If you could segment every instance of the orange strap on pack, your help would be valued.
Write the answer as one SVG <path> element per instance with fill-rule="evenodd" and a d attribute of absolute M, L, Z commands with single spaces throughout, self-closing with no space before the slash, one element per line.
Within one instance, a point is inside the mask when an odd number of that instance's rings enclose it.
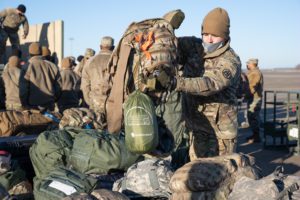
<path fill-rule="evenodd" d="M 150 52 L 147 51 L 151 46 L 154 42 L 153 35 L 154 37 L 154 35 L 153 31 L 151 31 L 147 34 L 146 39 L 147 40 L 143 40 L 144 36 L 143 38 L 144 34 L 142 33 L 137 34 L 139 35 L 135 35 L 135 41 L 141 43 L 141 50 L 145 53 L 146 57 L 146 58 L 150 60 L 151 59 L 151 55 Z"/>

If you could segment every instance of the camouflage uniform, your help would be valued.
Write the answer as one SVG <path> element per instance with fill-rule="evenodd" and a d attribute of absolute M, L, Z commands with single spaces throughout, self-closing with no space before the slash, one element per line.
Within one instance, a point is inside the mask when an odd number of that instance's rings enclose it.
<path fill-rule="evenodd" d="M 224 46 L 211 53 L 204 56 L 204 73 L 202 76 L 195 78 L 183 78 L 179 77 L 177 80 L 177 91 L 181 91 L 190 94 L 200 96 L 198 97 L 195 96 L 189 106 L 189 111 L 191 114 L 190 120 L 187 120 L 187 125 L 193 132 L 192 142 L 190 150 L 191 161 L 197 157 L 213 156 L 233 153 L 236 147 L 237 127 L 237 104 L 236 91 L 240 77 L 241 71 L 241 66 L 240 59 L 230 47 L 230 40 Z"/>
<path fill-rule="evenodd" d="M 9 8 L 0 12 L 0 21 L 2 21 L 2 24 L 0 28 L 0 59 L 1 59 L 5 52 L 6 44 L 8 37 L 10 41 L 12 46 L 12 49 L 20 49 L 20 43 L 18 33 L 19 27 L 22 23 L 24 31 L 24 36 L 26 37 L 27 36 L 29 31 L 29 27 L 27 19 L 25 15 L 20 15 L 17 13 L 17 9 L 13 8 Z"/>
<path fill-rule="evenodd" d="M 81 77 L 82 77 L 82 72 L 86 63 L 87 63 L 88 59 L 94 56 L 95 55 L 95 51 L 93 49 L 87 48 L 85 54 L 84 58 L 81 60 L 79 64 L 75 67 L 74 71 Z"/>
<path fill-rule="evenodd" d="M 83 69 L 82 74 L 81 90 L 82 90 L 85 102 L 88 104 L 91 109 L 95 111 L 99 111 L 104 113 L 104 107 L 105 101 L 107 97 L 106 90 L 107 92 L 106 84 L 108 88 L 108 82 L 105 71 L 107 65 L 110 57 L 112 53 L 112 51 L 106 50 L 101 50 L 98 54 L 90 59 Z"/>
<path fill-rule="evenodd" d="M 249 85 L 250 93 L 248 96 L 247 100 L 248 114 L 248 118 L 249 124 L 252 130 L 254 135 L 259 138 L 260 115 L 260 114 L 262 102 L 263 84 L 263 76 L 260 70 L 256 67 L 256 68 L 249 70 L 247 74 L 247 77 L 249 81 Z"/>

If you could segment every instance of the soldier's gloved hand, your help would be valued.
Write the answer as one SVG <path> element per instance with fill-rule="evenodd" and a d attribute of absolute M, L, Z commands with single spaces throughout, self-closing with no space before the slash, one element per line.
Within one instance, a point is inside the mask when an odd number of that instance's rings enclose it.
<path fill-rule="evenodd" d="M 167 74 L 165 70 L 156 70 L 154 73 L 154 74 L 156 78 L 156 79 L 162 88 L 168 89 L 166 88 L 173 90 L 176 85 L 176 78 L 171 76 L 168 74 Z"/>

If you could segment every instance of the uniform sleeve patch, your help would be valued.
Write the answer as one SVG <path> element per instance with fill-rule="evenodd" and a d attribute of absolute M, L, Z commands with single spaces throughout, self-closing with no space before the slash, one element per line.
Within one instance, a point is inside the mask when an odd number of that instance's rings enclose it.
<path fill-rule="evenodd" d="M 232 74 L 230 70 L 228 69 L 224 69 L 222 72 L 223 76 L 227 79 L 231 79 L 232 78 Z"/>

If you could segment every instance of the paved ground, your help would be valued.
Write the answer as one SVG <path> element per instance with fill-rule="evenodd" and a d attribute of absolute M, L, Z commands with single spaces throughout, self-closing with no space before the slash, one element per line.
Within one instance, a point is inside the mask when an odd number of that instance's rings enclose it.
<path fill-rule="evenodd" d="M 280 147 L 264 149 L 262 144 L 250 144 L 246 143 L 246 137 L 251 134 L 250 128 L 245 128 L 239 127 L 238 144 L 238 151 L 249 154 L 255 157 L 258 165 L 262 170 L 262 174 L 265 175 L 272 173 L 277 166 L 283 165 L 286 174 L 291 174 L 300 175 L 300 157 L 289 153 L 288 148 L 284 148 Z M 265 90 L 283 90 L 285 91 L 296 90 L 300 91 L 300 70 L 263 70 L 265 85 Z M 286 115 L 286 108 L 282 106 L 278 108 L 277 117 L 280 118 L 279 121 L 284 119 Z M 272 119 L 273 115 L 273 107 L 268 107 L 268 119 Z M 242 111 L 239 114 L 240 121 L 242 121 L 243 115 Z M 282 95 L 279 99 L 283 101 L 287 98 Z M 272 142 L 271 138 L 267 138 L 268 142 Z M 261 136 L 263 136 L 263 129 L 261 129 Z M 263 109 L 260 116 L 263 118 Z M 278 143 L 281 141 L 277 141 Z"/>

